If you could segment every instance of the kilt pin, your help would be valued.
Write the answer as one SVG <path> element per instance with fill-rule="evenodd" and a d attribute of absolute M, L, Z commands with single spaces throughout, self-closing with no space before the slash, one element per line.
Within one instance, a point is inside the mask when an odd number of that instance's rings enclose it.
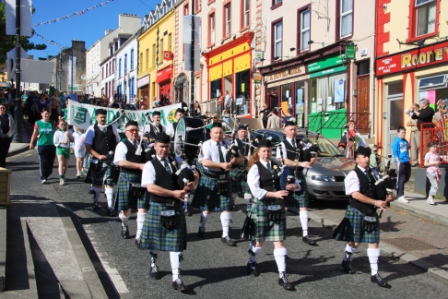
<path fill-rule="evenodd" d="M 132 198 L 129 196 L 131 183 L 141 184 L 141 175 L 137 174 L 131 173 L 120 172 L 120 174 L 116 188 L 113 206 L 116 211 L 122 211 L 129 209 L 129 208 L 134 209 L 136 208 L 141 209 L 148 209 L 149 205 L 149 196 L 146 191 L 142 197 L 138 198 Z"/>

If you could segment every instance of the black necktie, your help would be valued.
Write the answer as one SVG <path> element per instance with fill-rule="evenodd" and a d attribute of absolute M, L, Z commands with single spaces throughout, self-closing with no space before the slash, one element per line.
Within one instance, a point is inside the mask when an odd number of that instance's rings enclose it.
<path fill-rule="evenodd" d="M 297 147 L 296 144 L 295 140 L 292 140 L 292 144 L 295 149 Z"/>
<path fill-rule="evenodd" d="M 217 143 L 218 150 L 219 154 L 219 157 L 220 163 L 224 163 L 225 161 L 221 148 L 221 144 L 219 143 Z"/>
<path fill-rule="evenodd" d="M 369 171 L 365 171 L 365 173 L 369 181 L 369 183 L 371 183 L 375 180 L 374 179 L 372 175 Z"/>
<path fill-rule="evenodd" d="M 159 133 L 160 132 L 162 132 L 162 128 L 161 124 L 158 124 Z"/>
<path fill-rule="evenodd" d="M 163 160 L 163 163 L 166 170 L 171 174 L 171 169 L 169 165 L 166 161 L 167 160 Z"/>

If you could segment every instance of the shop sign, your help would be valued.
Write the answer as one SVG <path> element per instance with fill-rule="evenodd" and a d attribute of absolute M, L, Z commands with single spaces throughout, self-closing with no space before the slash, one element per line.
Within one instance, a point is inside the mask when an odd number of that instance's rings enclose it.
<path fill-rule="evenodd" d="M 261 84 L 262 80 L 262 76 L 260 72 L 258 71 L 256 72 L 254 72 L 253 75 L 253 83 L 256 84 Z"/>
<path fill-rule="evenodd" d="M 345 58 L 348 59 L 354 59 L 356 58 L 355 51 L 355 45 L 347 45 L 346 47 Z"/>
<path fill-rule="evenodd" d="M 273 81 L 290 77 L 303 73 L 303 72 L 300 66 L 295 68 L 289 69 L 282 72 L 277 73 L 267 76 L 266 77 L 268 82 L 269 82 Z"/>
<path fill-rule="evenodd" d="M 172 75 L 172 65 L 169 66 L 157 72 L 156 83 L 158 83 L 171 79 Z"/>
<path fill-rule="evenodd" d="M 404 53 L 401 53 L 382 58 L 376 60 L 376 75 L 379 76 L 416 69 L 432 65 L 448 62 L 448 42 L 442 43 L 422 48 L 418 48 Z"/>
<path fill-rule="evenodd" d="M 347 66 L 343 65 L 341 66 L 340 66 L 324 70 L 310 74 L 310 78 L 314 78 L 328 75 L 339 72 L 346 71 L 346 67 Z"/>
<path fill-rule="evenodd" d="M 149 75 L 144 77 L 143 77 L 137 80 L 137 87 L 139 88 L 141 87 L 149 84 Z"/>
<path fill-rule="evenodd" d="M 307 70 L 309 73 L 312 72 L 321 71 L 321 70 L 337 66 L 342 64 L 345 63 L 345 55 L 337 55 L 339 56 L 330 57 L 326 59 L 320 60 L 316 62 L 307 65 Z"/>

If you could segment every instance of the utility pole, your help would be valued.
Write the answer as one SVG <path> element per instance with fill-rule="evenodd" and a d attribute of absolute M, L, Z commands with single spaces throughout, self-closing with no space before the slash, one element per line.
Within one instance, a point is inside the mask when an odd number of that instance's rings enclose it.
<path fill-rule="evenodd" d="M 195 93 L 194 74 L 195 56 L 194 58 L 195 44 L 195 35 L 194 31 L 195 29 L 194 8 L 194 2 L 196 2 L 192 0 L 191 3 L 191 47 L 190 54 L 191 68 L 191 72 L 190 85 L 191 83 L 190 92 L 190 115 L 194 110 L 194 97 Z"/>
<path fill-rule="evenodd" d="M 20 53 L 21 55 L 20 46 L 20 14 L 21 14 L 20 10 L 21 0 L 16 0 L 16 87 L 16 94 L 14 114 L 15 116 L 15 127 L 16 131 L 13 137 L 13 142 L 18 143 L 22 143 L 21 126 L 23 119 L 22 111 L 21 106 L 20 77 L 20 66 L 21 58 Z"/>

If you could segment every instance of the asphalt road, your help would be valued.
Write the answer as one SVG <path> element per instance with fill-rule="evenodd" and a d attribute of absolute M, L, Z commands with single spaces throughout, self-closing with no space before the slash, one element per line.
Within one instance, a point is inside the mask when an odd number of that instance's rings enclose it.
<path fill-rule="evenodd" d="M 366 253 L 366 246 L 362 246 L 353 259 L 353 265 L 357 270 L 356 275 L 348 275 L 343 273 L 340 265 L 344 250 L 345 244 L 331 239 L 331 228 L 325 227 L 320 223 L 310 221 L 310 235 L 319 242 L 317 247 L 312 247 L 301 242 L 300 219 L 295 215 L 288 216 L 286 246 L 288 250 L 287 271 L 290 282 L 296 283 L 296 291 L 289 292 L 284 290 L 277 284 L 278 274 L 273 255 L 273 246 L 268 242 L 259 256 L 259 270 L 263 273 L 258 277 L 246 276 L 247 253 L 249 242 L 239 239 L 237 247 L 228 247 L 220 242 L 221 226 L 218 212 L 207 222 L 206 239 L 200 241 L 196 235 L 199 221 L 199 211 L 194 211 L 193 217 L 187 217 L 188 237 L 189 241 L 182 265 L 182 279 L 190 289 L 188 294 L 177 293 L 171 287 L 171 273 L 168 253 L 159 253 L 159 265 L 163 277 L 157 281 L 149 279 L 150 252 L 137 249 L 133 239 L 125 240 L 120 237 L 120 223 L 117 218 L 106 217 L 106 201 L 103 193 L 100 198 L 102 208 L 98 211 L 91 211 L 92 195 L 87 194 L 90 186 L 75 178 L 74 157 L 72 157 L 65 186 L 59 186 L 56 164 L 52 175 L 47 185 L 41 185 L 39 178 L 39 167 L 37 154 L 33 151 L 24 153 L 8 159 L 8 167 L 13 170 L 11 189 L 12 200 L 19 200 L 23 198 L 36 198 L 49 199 L 61 204 L 72 210 L 77 217 L 77 225 L 82 225 L 86 233 L 82 237 L 86 243 L 86 247 L 103 280 L 103 284 L 111 298 L 118 298 L 108 280 L 109 275 L 116 271 L 116 275 L 112 275 L 114 283 L 123 298 L 179 298 L 193 295 L 197 298 L 375 298 L 439 298 L 447 296 L 448 283 L 429 274 L 414 266 L 383 252 L 380 263 L 380 274 L 392 284 L 392 289 L 383 289 L 370 282 L 370 269 Z M 239 210 L 233 213 L 233 222 L 231 226 L 231 237 L 238 239 L 245 215 Z M 132 237 L 135 233 L 135 213 L 128 224 Z M 328 205 L 337 213 L 341 213 L 341 205 Z M 318 208 L 325 210 L 321 203 Z M 244 206 L 241 199 L 239 207 Z"/>

